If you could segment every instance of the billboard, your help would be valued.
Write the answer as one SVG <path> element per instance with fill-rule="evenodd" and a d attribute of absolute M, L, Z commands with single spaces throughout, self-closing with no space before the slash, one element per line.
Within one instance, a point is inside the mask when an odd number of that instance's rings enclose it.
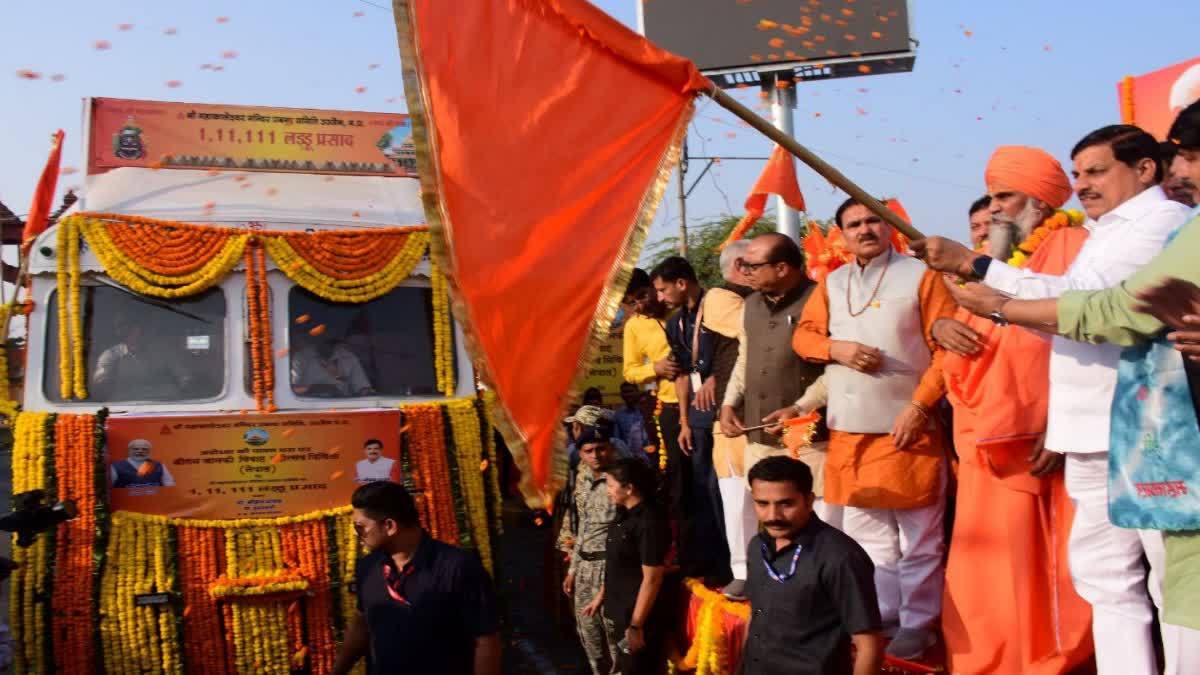
<path fill-rule="evenodd" d="M 639 3 L 639 27 L 644 35 L 662 48 L 692 60 L 707 75 L 722 86 L 736 86 L 737 80 L 713 75 L 795 69 L 797 79 L 835 77 L 911 70 L 915 58 L 907 0 L 864 0 L 852 3 L 823 3 L 818 0 L 756 0 L 749 2 L 726 0 L 655 0 Z"/>
<path fill-rule="evenodd" d="M 119 167 L 319 173 L 344 175 L 417 176 L 409 116 L 397 114 L 165 102 L 102 98 L 93 98 L 86 101 L 89 132 L 88 174 L 97 174 Z"/>
<path fill-rule="evenodd" d="M 398 409 L 354 411 L 259 414 L 230 414 L 111 416 L 107 422 L 107 464 L 111 509 L 176 517 L 215 519 L 271 517 L 301 514 L 349 505 L 350 496 L 360 484 L 377 480 L 399 480 L 400 416 Z M 379 448 L 366 445 L 367 440 L 379 440 Z"/>
<path fill-rule="evenodd" d="M 1118 85 L 1118 95 L 1122 113 L 1122 121 L 1129 124 L 1135 124 L 1149 132 L 1160 140 L 1165 140 L 1170 127 L 1178 113 L 1189 104 L 1200 99 L 1200 56 L 1186 61 L 1136 77 L 1128 77 Z"/>

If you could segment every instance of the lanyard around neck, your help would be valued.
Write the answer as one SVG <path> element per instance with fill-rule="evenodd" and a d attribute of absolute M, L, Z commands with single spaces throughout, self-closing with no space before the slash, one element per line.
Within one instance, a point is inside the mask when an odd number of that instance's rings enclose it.
<path fill-rule="evenodd" d="M 763 563 L 769 576 L 777 582 L 782 583 L 788 580 L 794 576 L 796 572 L 799 556 L 803 548 L 801 544 L 796 544 L 789 569 L 786 574 L 781 574 L 775 570 L 769 559 L 769 551 L 765 541 L 760 541 L 761 550 Z"/>

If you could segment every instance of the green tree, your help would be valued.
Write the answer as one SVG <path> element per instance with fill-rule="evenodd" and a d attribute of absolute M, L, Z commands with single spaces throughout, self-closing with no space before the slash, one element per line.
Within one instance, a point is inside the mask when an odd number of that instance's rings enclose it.
<path fill-rule="evenodd" d="M 689 227 L 687 258 L 695 270 L 700 283 L 706 288 L 721 286 L 724 282 L 719 265 L 719 253 L 716 249 L 729 235 L 741 218 L 728 216 Z M 666 258 L 678 254 L 679 244 L 678 235 L 654 241 L 648 245 L 645 254 L 647 271 Z M 764 233 L 776 231 L 776 223 L 772 217 L 763 217 L 757 221 L 744 238 L 749 239 Z M 827 231 L 829 223 L 818 219 L 817 223 L 823 231 Z"/>

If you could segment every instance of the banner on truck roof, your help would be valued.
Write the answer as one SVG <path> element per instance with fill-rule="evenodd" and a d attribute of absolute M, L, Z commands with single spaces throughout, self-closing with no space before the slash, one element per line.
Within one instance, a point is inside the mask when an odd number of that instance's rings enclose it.
<path fill-rule="evenodd" d="M 120 167 L 245 171 L 261 171 L 383 176 L 416 176 L 416 163 L 408 115 L 397 114 L 165 102 L 102 98 L 89 99 L 89 136 L 88 173 L 96 174 Z"/>
<path fill-rule="evenodd" d="M 349 505 L 352 492 L 365 482 L 400 479 L 400 417 L 398 409 L 301 413 L 114 416 L 107 420 L 107 465 L 111 509 L 166 516 L 207 519 L 262 518 L 302 514 Z"/>

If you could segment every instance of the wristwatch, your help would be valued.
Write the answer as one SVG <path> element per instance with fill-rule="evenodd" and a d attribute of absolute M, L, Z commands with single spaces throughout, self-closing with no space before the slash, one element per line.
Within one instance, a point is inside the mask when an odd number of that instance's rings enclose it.
<path fill-rule="evenodd" d="M 971 262 L 972 275 L 976 280 L 981 281 L 985 278 L 987 272 L 993 259 L 989 256 L 985 255 L 979 255 Z"/>
<path fill-rule="evenodd" d="M 988 314 L 988 317 L 992 322 L 1001 327 L 1008 326 L 1010 323 L 1002 312 L 1003 305 L 995 310 L 994 310 Z"/>

